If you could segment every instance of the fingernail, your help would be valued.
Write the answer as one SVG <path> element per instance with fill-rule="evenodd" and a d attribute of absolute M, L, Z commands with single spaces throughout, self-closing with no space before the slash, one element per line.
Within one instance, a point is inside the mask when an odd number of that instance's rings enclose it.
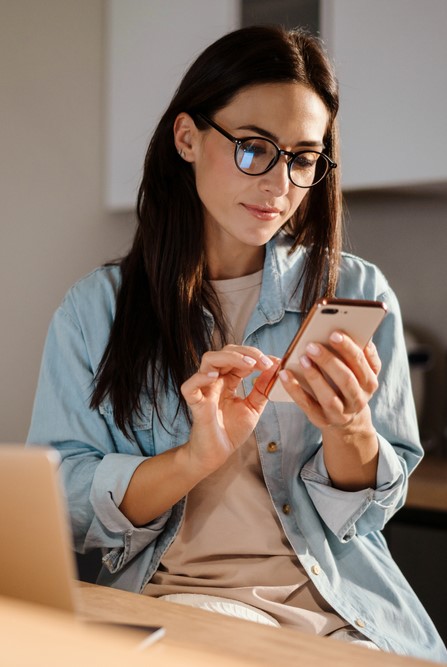
<path fill-rule="evenodd" d="M 270 368 L 273 364 L 272 360 L 268 357 L 264 355 L 262 355 L 260 359 L 261 363 L 267 368 Z"/>
<path fill-rule="evenodd" d="M 312 355 L 315 356 L 319 355 L 321 351 L 320 350 L 319 346 L 313 343 L 309 343 L 306 348 L 307 352 Z"/>
<path fill-rule="evenodd" d="M 283 369 L 278 374 L 281 380 L 285 381 L 286 382 L 289 380 L 287 371 Z"/>
<path fill-rule="evenodd" d="M 301 365 L 305 368 L 310 368 L 312 364 L 311 363 L 311 362 L 307 356 L 304 355 L 300 357 L 300 361 Z"/>
<path fill-rule="evenodd" d="M 217 371 L 211 371 L 207 373 L 207 376 L 211 378 L 218 378 L 219 376 L 219 372 Z"/>
<path fill-rule="evenodd" d="M 333 332 L 330 336 L 330 340 L 333 342 L 337 343 L 341 343 L 343 341 L 343 337 L 341 333 L 337 332 Z"/>
<path fill-rule="evenodd" d="M 243 356 L 243 360 L 249 365 L 252 366 L 256 365 L 256 361 L 255 359 L 248 356 Z"/>

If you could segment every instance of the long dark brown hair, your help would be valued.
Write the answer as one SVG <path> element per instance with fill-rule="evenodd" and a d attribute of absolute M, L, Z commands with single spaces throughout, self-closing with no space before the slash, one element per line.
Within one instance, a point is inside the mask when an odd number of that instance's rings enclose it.
<path fill-rule="evenodd" d="M 335 119 L 338 109 L 338 86 L 330 63 L 318 38 L 300 29 L 288 31 L 278 27 L 256 26 L 237 30 L 222 37 L 207 48 L 190 67 L 155 130 L 147 152 L 137 202 L 138 226 L 131 251 L 120 262 L 122 280 L 117 297 L 116 312 L 108 343 L 96 374 L 91 406 L 96 409 L 107 396 L 112 403 L 116 425 L 127 434 L 132 413 L 141 411 L 140 397 L 143 391 L 148 392 L 157 410 L 160 406 L 159 395 L 170 387 L 177 392 L 180 405 L 186 408 L 180 393 L 180 385 L 197 370 L 202 353 L 211 347 L 211 336 L 205 310 L 212 314 L 221 337 L 225 341 L 225 327 L 218 301 L 207 279 L 202 206 L 197 193 L 191 165 L 177 156 L 173 132 L 174 121 L 180 112 L 187 112 L 194 118 L 199 129 L 205 129 L 196 116 L 200 112 L 210 117 L 230 103 L 236 94 L 250 86 L 268 83 L 303 83 L 319 95 L 329 111 L 329 121 L 324 141 L 326 153 L 338 161 L 338 143 Z M 332 169 L 326 179 L 310 190 L 292 219 L 287 224 L 287 231 L 293 239 L 293 250 L 299 245 L 307 247 L 307 258 L 303 274 L 299 277 L 302 287 L 302 306 L 305 311 L 320 294 L 333 295 L 337 279 L 341 241 L 340 218 L 340 192 L 337 169 Z"/>

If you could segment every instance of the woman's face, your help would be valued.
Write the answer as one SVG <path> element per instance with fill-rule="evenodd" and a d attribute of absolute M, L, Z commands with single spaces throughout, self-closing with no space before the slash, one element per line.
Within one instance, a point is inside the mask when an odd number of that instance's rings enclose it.
<path fill-rule="evenodd" d="M 309 190 L 295 186 L 288 178 L 286 158 L 282 156 L 274 167 L 268 172 L 258 176 L 250 176 L 239 171 L 234 162 L 234 144 L 212 127 L 192 134 L 191 149 L 185 157 L 193 164 L 198 194 L 203 204 L 204 211 L 206 248 L 208 257 L 220 258 L 220 263 L 241 259 L 242 263 L 244 257 L 257 258 L 262 268 L 263 246 L 292 217 Z M 232 135 L 238 138 L 256 135 L 271 139 L 281 148 L 290 151 L 297 151 L 309 147 L 319 151 L 323 151 L 323 139 L 328 122 L 328 112 L 321 98 L 309 88 L 301 84 L 285 83 L 257 85 L 244 90 L 238 94 L 228 106 L 217 112 L 213 119 L 216 123 Z"/>

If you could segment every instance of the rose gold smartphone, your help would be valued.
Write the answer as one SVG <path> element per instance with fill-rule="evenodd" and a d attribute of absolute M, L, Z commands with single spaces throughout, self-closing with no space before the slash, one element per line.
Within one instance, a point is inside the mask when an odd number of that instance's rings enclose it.
<path fill-rule="evenodd" d="M 312 308 L 288 348 L 276 373 L 267 387 L 266 394 L 271 401 L 284 402 L 293 400 L 283 387 L 281 381 L 277 376 L 282 369 L 287 369 L 294 374 L 303 388 L 311 394 L 313 392 L 302 377 L 302 369 L 299 359 L 305 352 L 306 347 L 310 342 L 319 343 L 330 347 L 329 337 L 332 332 L 339 331 L 346 333 L 363 349 L 369 341 L 387 313 L 387 306 L 383 302 L 377 301 L 346 299 L 332 299 L 324 298 L 317 301 Z"/>

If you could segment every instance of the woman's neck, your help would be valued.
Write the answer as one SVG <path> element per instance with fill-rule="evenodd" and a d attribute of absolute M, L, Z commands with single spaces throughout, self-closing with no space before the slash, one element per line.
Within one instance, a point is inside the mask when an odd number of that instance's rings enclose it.
<path fill-rule="evenodd" d="M 220 252 L 216 249 L 207 252 L 207 259 L 208 277 L 212 280 L 220 280 L 236 278 L 255 273 L 263 268 L 265 255 L 265 246 L 248 249 L 245 247 L 243 252 L 235 252 L 234 250 L 230 253 L 224 249 Z"/>

